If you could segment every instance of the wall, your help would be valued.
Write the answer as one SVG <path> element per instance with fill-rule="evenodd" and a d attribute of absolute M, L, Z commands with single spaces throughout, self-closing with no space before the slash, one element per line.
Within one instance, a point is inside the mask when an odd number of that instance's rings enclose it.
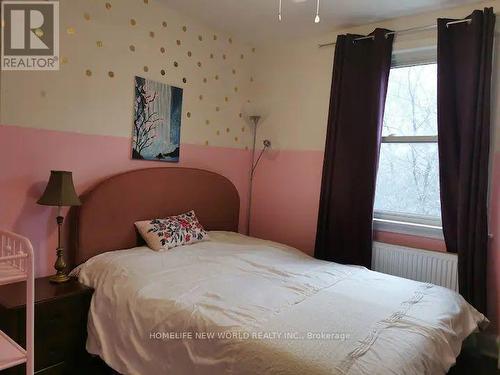
<path fill-rule="evenodd" d="M 245 226 L 250 136 L 250 128 L 241 114 L 244 102 L 257 97 L 264 117 L 259 127 L 259 141 L 267 137 L 273 141 L 273 150 L 265 155 L 256 173 L 252 228 L 253 235 L 291 244 L 311 254 L 314 245 L 334 48 L 317 48 L 318 43 L 334 41 L 338 33 L 350 32 L 367 33 L 377 26 L 398 30 L 431 24 L 440 16 L 461 18 L 473 9 L 488 6 L 500 7 L 499 0 L 334 32 L 321 37 L 255 49 L 228 36 L 217 33 L 153 0 L 131 0 L 109 1 L 72 0 L 61 2 L 61 69 L 57 72 L 0 72 L 0 226 L 28 236 L 34 243 L 37 255 L 37 275 L 51 274 L 56 241 L 55 210 L 35 203 L 43 189 L 51 169 L 73 170 L 77 189 L 80 193 L 105 177 L 122 171 L 153 166 L 171 166 L 176 164 L 130 160 L 130 149 L 134 74 L 185 88 L 181 135 L 181 166 L 192 166 L 216 171 L 230 178 L 238 188 L 242 200 L 241 227 Z M 490 317 L 496 318 L 499 312 L 500 258 L 500 131 L 497 130 L 492 175 L 491 240 L 489 270 Z M 443 251 L 443 242 L 378 232 L 378 240 Z M 396 38 L 395 50 L 435 44 L 435 32 L 426 32 Z M 498 58 L 495 67 L 492 125 L 498 129 L 500 125 L 498 86 L 500 66 Z M 500 51 L 498 37 L 495 51 Z"/>
<path fill-rule="evenodd" d="M 273 143 L 273 151 L 267 154 L 256 172 L 254 204 L 252 208 L 252 235 L 279 241 L 295 246 L 310 254 L 313 252 L 316 230 L 323 157 L 331 82 L 334 47 L 318 48 L 318 44 L 335 41 L 338 33 L 352 33 L 367 34 L 377 27 L 398 30 L 434 24 L 438 17 L 461 18 L 471 13 L 472 9 L 481 9 L 486 6 L 493 6 L 500 11 L 500 1 L 491 1 L 410 17 L 404 17 L 380 23 L 336 31 L 318 38 L 297 41 L 287 44 L 270 45 L 259 48 L 259 63 L 256 72 L 255 98 L 262 98 L 257 104 L 266 115 L 259 127 L 258 139 L 269 138 Z M 494 62 L 492 120 L 491 124 L 497 139 L 492 148 L 491 224 L 490 229 L 494 236 L 491 241 L 488 273 L 489 317 L 497 322 L 500 311 L 500 242 L 500 205 L 500 127 L 499 84 L 500 58 Z M 439 251 L 446 250 L 443 241 L 386 233 L 375 233 L 376 240 Z M 401 50 L 436 45 L 436 31 L 430 31 L 398 36 L 395 41 L 394 50 Z M 500 52 L 500 39 L 497 35 L 495 50 L 497 57 Z"/>
<path fill-rule="evenodd" d="M 36 205 L 36 200 L 43 190 L 51 169 L 73 170 L 76 189 L 80 193 L 105 177 L 126 170 L 156 166 L 189 166 L 211 170 L 227 176 L 238 188 L 242 202 L 241 225 L 245 228 L 248 173 L 250 162 L 248 147 L 251 143 L 251 132 L 241 113 L 244 104 L 250 97 L 255 49 L 232 38 L 212 31 L 202 25 L 171 10 L 156 0 L 131 0 L 109 1 L 72 0 L 60 2 L 60 35 L 61 69 L 56 72 L 1 72 L 0 111 L 0 227 L 13 230 L 29 237 L 35 246 L 38 276 L 50 274 L 55 257 L 56 238 L 55 209 Z M 131 141 L 134 79 L 135 75 L 185 88 L 181 134 L 180 164 L 131 160 Z"/>

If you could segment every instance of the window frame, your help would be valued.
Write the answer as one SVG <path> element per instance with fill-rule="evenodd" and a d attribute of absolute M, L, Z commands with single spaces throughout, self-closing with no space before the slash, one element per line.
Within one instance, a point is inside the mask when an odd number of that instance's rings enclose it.
<path fill-rule="evenodd" d="M 376 231 L 390 232 L 439 239 L 444 239 L 441 220 L 433 216 L 419 215 L 379 210 L 374 209 L 373 218 L 373 229 Z M 432 47 L 409 50 L 395 51 L 392 60 L 391 69 L 404 67 L 424 65 L 436 64 L 437 60 L 435 56 L 435 46 Z M 438 143 L 438 136 L 398 136 L 390 135 L 382 137 L 381 143 L 399 143 L 403 144 L 420 143 Z"/>

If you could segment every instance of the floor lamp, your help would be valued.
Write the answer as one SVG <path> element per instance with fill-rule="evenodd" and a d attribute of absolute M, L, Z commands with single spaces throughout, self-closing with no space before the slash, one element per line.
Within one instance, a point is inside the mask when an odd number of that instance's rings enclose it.
<path fill-rule="evenodd" d="M 253 124 L 253 141 L 251 157 L 251 164 L 249 180 L 248 208 L 247 211 L 247 223 L 246 234 L 250 236 L 250 228 L 251 214 L 252 202 L 253 182 L 255 171 L 260 160 L 265 150 L 271 147 L 271 142 L 266 139 L 263 142 L 263 146 L 257 159 L 255 161 L 256 141 L 257 126 L 262 116 L 256 115 L 252 115 L 248 117 Z"/>

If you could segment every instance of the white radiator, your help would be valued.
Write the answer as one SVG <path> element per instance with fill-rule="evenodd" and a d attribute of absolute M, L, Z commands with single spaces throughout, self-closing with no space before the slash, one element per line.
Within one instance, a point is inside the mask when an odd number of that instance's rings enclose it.
<path fill-rule="evenodd" d="M 444 253 L 411 248 L 387 244 L 378 242 L 374 242 L 372 256 L 372 270 L 397 276 L 424 282 L 428 282 L 448 288 L 458 292 L 457 263 L 457 258 L 456 254 Z"/>

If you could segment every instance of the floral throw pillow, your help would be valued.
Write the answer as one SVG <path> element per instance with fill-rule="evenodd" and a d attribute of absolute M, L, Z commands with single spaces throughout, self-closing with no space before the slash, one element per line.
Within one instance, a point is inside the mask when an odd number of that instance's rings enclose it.
<path fill-rule="evenodd" d="M 201 241 L 208 239 L 208 234 L 199 222 L 193 210 L 183 214 L 162 219 L 157 219 L 135 222 L 135 225 L 144 240 L 151 249 L 157 251 L 164 249 L 168 249 Z"/>

